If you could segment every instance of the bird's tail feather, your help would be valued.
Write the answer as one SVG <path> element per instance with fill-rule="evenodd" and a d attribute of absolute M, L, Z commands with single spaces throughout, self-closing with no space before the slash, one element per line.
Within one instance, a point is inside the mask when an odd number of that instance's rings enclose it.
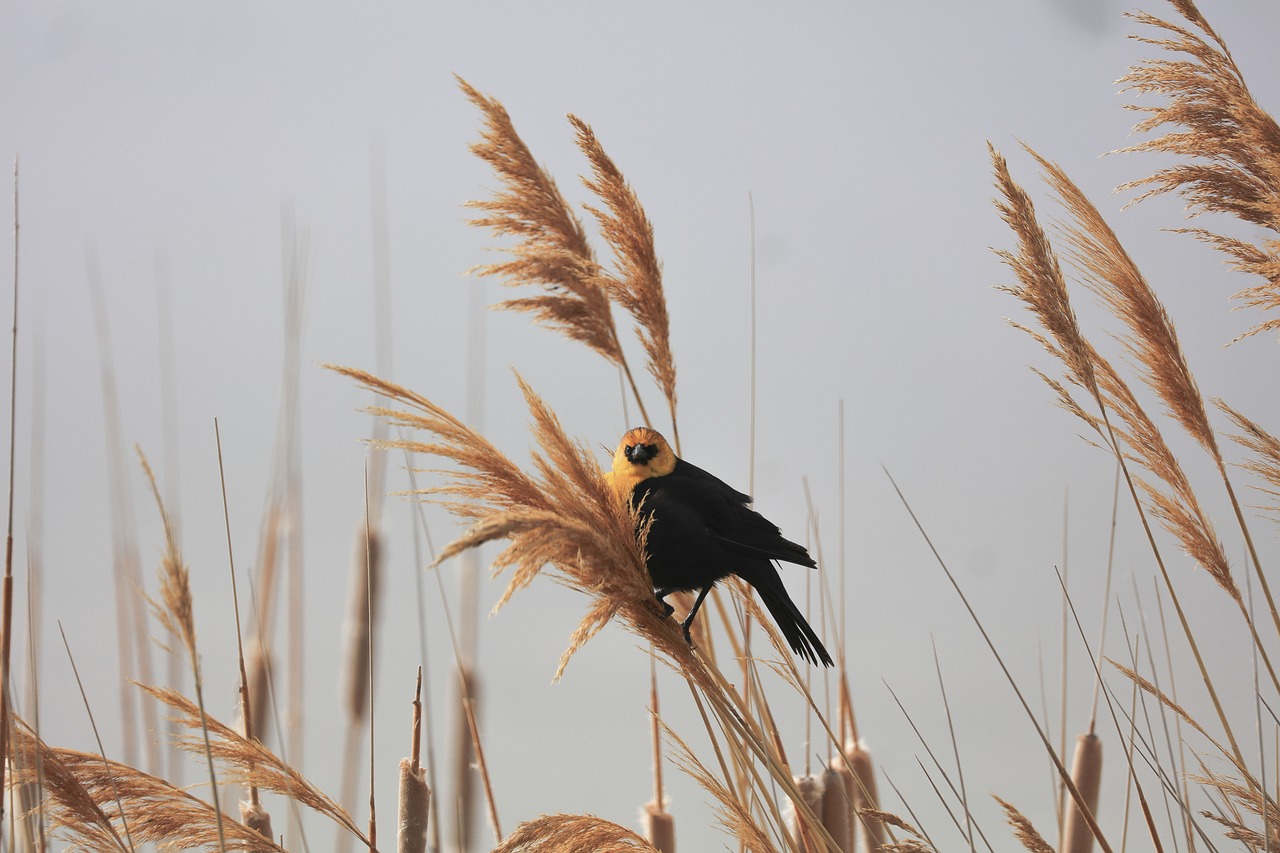
<path fill-rule="evenodd" d="M 760 579 L 752 578 L 753 583 L 772 617 L 794 652 L 815 664 L 820 662 L 826 666 L 833 666 L 832 659 L 819 638 L 790 597 L 773 567 L 769 564 L 768 571 L 760 573 Z"/>

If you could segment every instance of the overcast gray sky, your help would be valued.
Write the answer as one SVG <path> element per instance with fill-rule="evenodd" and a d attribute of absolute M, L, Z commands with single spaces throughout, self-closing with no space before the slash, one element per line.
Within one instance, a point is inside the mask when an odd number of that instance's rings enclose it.
<path fill-rule="evenodd" d="M 461 205 L 495 190 L 493 174 L 467 151 L 480 122 L 452 75 L 503 101 L 524 139 L 574 203 L 587 200 L 567 112 L 589 121 L 646 206 L 665 268 L 685 456 L 743 489 L 747 484 L 753 199 L 758 315 L 756 506 L 802 540 L 808 478 L 829 566 L 837 562 L 839 403 L 844 401 L 848 647 L 859 722 L 872 750 L 945 848 L 959 842 L 914 762 L 921 749 L 883 684 L 886 680 L 939 748 L 947 742 L 930 646 L 936 640 L 972 795 L 989 836 L 1008 843 L 986 793 L 1010 797 L 1045 830 L 1053 825 L 1048 767 L 996 668 L 880 469 L 896 477 L 1024 684 L 1036 694 L 1040 650 L 1056 683 L 1064 497 L 1070 497 L 1069 567 L 1091 639 L 1100 615 L 1114 470 L 1026 366 L 1047 367 L 1034 343 L 1003 321 L 1020 307 L 992 287 L 1011 278 L 989 249 L 1013 244 L 993 208 L 987 140 L 1009 154 L 1015 176 L 1051 211 L 1019 139 L 1061 163 L 1102 209 L 1166 302 L 1203 389 L 1276 428 L 1273 339 L 1222 346 L 1260 318 L 1230 311 L 1229 295 L 1252 283 L 1227 271 L 1209 249 L 1162 230 L 1183 224 L 1176 199 L 1125 210 L 1112 188 L 1163 163 L 1152 156 L 1098 156 L 1132 142 L 1116 79 L 1151 49 L 1125 38 L 1137 28 L 1112 0 L 989 0 L 984 3 L 652 3 L 216 4 L 21 2 L 0 6 L 0 157 L 21 156 L 21 306 L 18 372 L 17 555 L 21 591 L 32 512 L 32 413 L 43 399 L 43 727 L 50 742 L 92 748 L 54 620 L 65 628 L 112 752 L 117 679 L 106 442 L 87 256 L 100 270 L 126 443 L 141 445 L 158 468 L 180 465 L 183 542 L 195 577 L 198 627 L 216 715 L 233 716 L 234 650 L 213 418 L 220 421 L 237 566 L 251 573 L 275 432 L 283 351 L 282 220 L 306 237 L 307 292 L 300 401 L 309 619 L 307 773 L 336 793 L 342 724 L 334 677 L 353 530 L 361 513 L 368 396 L 319 364 L 375 367 L 370 162 L 380 155 L 387 180 L 394 378 L 460 414 L 466 407 L 471 304 L 505 295 L 464 272 L 495 257 Z M 545 812 L 592 812 L 630 826 L 649 795 L 646 656 L 629 634 L 610 626 L 578 655 L 558 685 L 550 677 L 586 600 L 544 581 L 480 626 L 484 737 L 504 829 Z M 615 372 L 600 359 L 513 314 L 483 315 L 483 429 L 518 460 L 532 444 L 511 366 L 545 396 L 572 435 L 611 449 L 624 427 Z M 389 816 L 418 651 L 410 508 L 398 497 L 387 502 L 388 561 L 378 675 L 380 803 Z M 1280 105 L 1280 6 L 1266 0 L 1204 1 L 1201 9 L 1225 38 L 1263 107 Z M 1238 620 L 1213 584 L 1170 545 L 1174 571 L 1223 657 L 1240 643 Z M 673 769 L 668 774 L 682 850 L 737 849 L 717 828 L 705 795 Z M 1152 603 L 1152 564 L 1129 506 L 1120 511 L 1116 592 L 1136 633 L 1135 581 Z M 179 456 L 164 459 L 157 286 L 163 279 L 171 294 Z M 433 581 L 428 586 L 433 694 L 443 755 L 447 642 Z M 151 581 L 161 545 L 158 521 L 135 465 L 129 469 L 145 576 Z M 677 730 L 700 739 L 686 690 L 665 673 L 664 710 Z M 1088 669 L 1076 646 L 1069 731 L 1085 726 Z M 779 698 L 789 756 L 805 755 L 800 705 Z M 1108 731 L 1111 793 L 1102 820 L 1116 828 L 1120 812 L 1119 741 Z M 1249 714 L 1247 661 L 1235 654 L 1230 688 Z M 1101 341 L 1114 326 L 1079 295 L 1079 313 Z M 428 514 L 437 543 L 458 532 L 435 508 Z M 1211 478 L 1202 480 L 1212 516 L 1229 520 Z M 1276 557 L 1274 526 L 1255 524 L 1265 554 Z M 1175 435 L 1198 479 L 1210 469 Z M 487 612 L 501 587 L 486 581 L 480 607 Z M 800 597 L 804 575 L 793 566 L 783 576 Z M 407 487 L 397 458 L 388 486 Z M 445 567 L 448 592 L 456 598 L 456 566 Z"/>

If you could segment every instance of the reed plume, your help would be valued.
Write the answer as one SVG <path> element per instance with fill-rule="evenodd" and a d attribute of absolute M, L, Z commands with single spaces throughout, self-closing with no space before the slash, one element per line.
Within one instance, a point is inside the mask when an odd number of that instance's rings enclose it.
<path fill-rule="evenodd" d="M 669 323 L 660 264 L 657 257 L 652 226 L 637 197 L 612 159 L 607 155 L 591 127 L 578 117 L 570 115 L 569 120 L 576 130 L 578 146 L 592 165 L 592 177 L 582 179 L 605 207 L 587 206 L 599 224 L 601 232 L 613 251 L 618 275 L 604 274 L 600 283 L 612 300 L 626 310 L 636 322 L 636 333 L 646 353 L 649 371 L 663 393 L 672 421 L 674 447 L 679 448 L 678 429 L 676 423 L 676 369 L 670 344 Z"/>
<path fill-rule="evenodd" d="M 1242 467 L 1256 475 L 1269 485 L 1255 487 L 1260 491 L 1274 499 L 1280 499 L 1280 440 L 1255 422 L 1220 400 L 1216 400 L 1216 405 L 1229 416 L 1241 432 L 1231 438 L 1238 444 L 1252 453 L 1254 457 L 1241 463 Z M 1280 505 L 1273 504 L 1262 508 L 1272 512 L 1280 512 Z"/>
<path fill-rule="evenodd" d="M 344 809 L 309 781 L 299 772 L 256 739 L 249 739 L 233 728 L 202 712 L 192 701 L 171 690 L 155 686 L 139 685 L 142 690 L 171 709 L 179 727 L 202 734 L 184 736 L 175 741 L 175 746 L 187 752 L 200 753 L 206 751 L 205 738 L 208 742 L 207 749 L 222 766 L 224 776 L 228 782 L 245 787 L 252 786 L 290 798 L 299 804 L 329 818 L 355 836 L 363 844 L 369 847 L 369 841 Z"/>
<path fill-rule="evenodd" d="M 249 826 L 222 819 L 214 806 L 163 780 L 97 754 L 47 746 L 25 726 L 17 726 L 14 747 L 33 759 L 38 754 L 44 766 L 44 786 L 47 793 L 46 813 L 72 844 L 93 850 L 128 849 L 116 831 L 116 822 L 126 819 L 133 844 L 155 844 L 161 850 L 186 849 L 249 851 L 280 851 L 284 849 Z M 24 766 L 18 772 L 25 774 L 34 775 L 34 770 Z"/>
<path fill-rule="evenodd" d="M 1264 283 L 1234 295 L 1246 305 L 1266 312 L 1280 308 L 1280 241 L 1275 235 L 1280 234 L 1280 125 L 1257 104 L 1225 42 L 1190 0 L 1171 0 L 1173 6 L 1191 24 L 1188 28 L 1142 12 L 1129 17 L 1162 33 L 1157 37 L 1133 37 L 1172 54 L 1139 62 L 1121 80 L 1127 91 L 1166 98 L 1160 105 L 1129 104 L 1129 108 L 1148 115 L 1133 128 L 1138 134 L 1167 129 L 1162 135 L 1120 150 L 1127 152 L 1157 152 L 1175 154 L 1184 161 L 1122 186 L 1123 190 L 1141 190 L 1135 201 L 1175 191 L 1187 201 L 1190 214 L 1223 213 L 1270 231 L 1273 236 L 1252 243 L 1198 228 L 1185 230 L 1231 257 L 1234 269 L 1263 277 Z M 1243 332 L 1241 338 L 1280 327 L 1280 318 L 1271 317 Z"/>
<path fill-rule="evenodd" d="M 906 837 L 883 845 L 880 850 L 886 853 L 932 853 L 935 849 L 926 836 L 918 829 L 895 814 L 878 809 L 864 808 L 858 813 L 864 821 L 870 821 L 894 827 L 905 833 Z"/>
<path fill-rule="evenodd" d="M 1015 323 L 1064 364 L 1067 385 L 1036 371 L 1056 393 L 1062 406 L 1085 421 L 1117 457 L 1166 588 L 1237 763 L 1244 764 L 1242 754 L 1157 545 L 1146 514 L 1149 510 L 1245 613 L 1243 599 L 1233 578 L 1222 546 L 1182 468 L 1157 427 L 1115 368 L 1080 333 L 1057 259 L 1037 219 L 1029 198 L 1010 178 L 1004 159 L 992 149 L 997 185 L 1005 199 L 995 202 L 1018 239 L 1019 252 L 996 252 L 1018 274 L 1019 286 L 1001 288 L 1023 300 L 1046 328 L 1045 335 Z M 1067 383 L 1085 388 L 1097 407 L 1097 415 L 1087 411 L 1073 397 Z M 1136 462 L 1164 484 L 1165 488 L 1130 471 L 1129 462 Z M 1139 488 L 1148 496 L 1145 505 L 1138 495 Z M 1256 638 L 1256 631 L 1246 614 L 1246 620 Z M 1087 374 L 1079 362 L 1089 363 Z"/>
<path fill-rule="evenodd" d="M 591 815 L 576 815 L 558 814 L 542 816 L 519 825 L 492 853 L 571 853 L 575 851 L 590 850 L 599 853 L 660 853 L 650 843 L 630 830 L 616 824 Z"/>
<path fill-rule="evenodd" d="M 490 541 L 508 540 L 509 544 L 492 561 L 495 575 L 510 567 L 512 574 L 495 610 L 549 567 L 553 579 L 592 595 L 592 605 L 574 633 L 557 669 L 558 678 L 574 653 L 616 617 L 675 659 L 690 659 L 691 652 L 659 608 L 655 600 L 631 512 L 613 497 L 589 448 L 567 438 L 557 418 L 531 388 L 517 377 L 533 419 L 533 430 L 540 450 L 534 456 L 534 475 L 525 472 L 477 432 L 425 398 L 405 388 L 352 368 L 332 368 L 406 408 L 375 408 L 374 413 L 389 419 L 392 424 L 431 433 L 435 442 L 391 441 L 385 445 L 451 459 L 461 467 L 449 484 L 421 491 L 435 496 L 451 512 L 471 522 L 470 528 L 441 551 L 437 563 Z"/>
<path fill-rule="evenodd" d="M 999 797 L 994 797 L 1005 812 L 1007 820 L 1014 831 L 1015 836 L 1022 845 L 1031 853 L 1054 853 L 1053 848 L 1039 833 L 1028 819 L 1015 807 Z M 1068 849 L 1064 844 L 1064 850 Z"/>
<path fill-rule="evenodd" d="M 508 250 L 512 260 L 474 268 L 479 275 L 498 277 L 506 286 L 536 285 L 544 291 L 536 296 L 507 300 L 494 307 L 531 313 L 535 320 L 585 345 L 620 367 L 625 361 L 598 265 L 581 222 L 561 194 L 552 176 L 536 162 L 502 104 L 458 78 L 460 88 L 485 117 L 480 141 L 472 144 L 471 151 L 492 167 L 505 188 L 488 200 L 467 202 L 467 206 L 486 214 L 469 222 L 473 225 L 488 228 L 497 236 L 515 236 L 521 241 Z"/>

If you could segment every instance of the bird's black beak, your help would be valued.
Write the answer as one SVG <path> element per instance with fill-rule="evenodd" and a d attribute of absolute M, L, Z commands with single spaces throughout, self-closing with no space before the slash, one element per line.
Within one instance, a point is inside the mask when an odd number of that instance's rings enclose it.
<path fill-rule="evenodd" d="M 643 465 L 649 460 L 656 456 L 656 447 L 652 445 L 640 444 L 627 447 L 624 452 L 627 459 L 634 464 Z"/>

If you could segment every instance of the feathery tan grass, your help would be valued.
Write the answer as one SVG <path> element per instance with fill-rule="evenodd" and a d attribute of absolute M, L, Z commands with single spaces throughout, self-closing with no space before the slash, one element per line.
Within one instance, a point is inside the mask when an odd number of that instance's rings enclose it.
<path fill-rule="evenodd" d="M 1148 114 L 1133 128 L 1140 134 L 1171 128 L 1166 133 L 1120 150 L 1127 152 L 1159 152 L 1177 155 L 1182 162 L 1121 186 L 1144 191 L 1134 201 L 1176 191 L 1187 201 L 1192 215 L 1217 211 L 1280 234 L 1280 125 L 1257 104 L 1227 46 L 1191 0 L 1172 0 L 1172 4 L 1192 26 L 1185 27 L 1144 12 L 1130 15 L 1136 22 L 1163 32 L 1161 37 L 1135 37 L 1138 41 L 1161 48 L 1166 54 L 1138 63 L 1119 81 L 1138 95 L 1161 95 L 1167 100 L 1161 105 L 1130 104 L 1128 108 Z M 1234 259 L 1234 269 L 1263 277 L 1265 283 L 1235 294 L 1246 305 L 1268 312 L 1280 307 L 1280 240 L 1273 237 L 1254 243 L 1200 229 L 1186 230 Z M 1243 332 L 1242 337 L 1280 328 L 1280 318 L 1271 317 Z"/>
<path fill-rule="evenodd" d="M 206 733 L 209 751 L 220 763 L 227 781 L 245 787 L 253 786 L 288 797 L 299 804 L 331 819 L 368 847 L 369 842 L 347 811 L 316 787 L 299 772 L 257 740 L 250 740 L 231 727 L 210 716 L 204 715 L 193 702 L 171 690 L 155 686 L 139 685 L 142 690 L 172 710 L 179 725 L 188 730 Z M 179 739 L 174 746 L 199 755 L 207 749 L 201 736 L 188 735 Z"/>
<path fill-rule="evenodd" d="M 1007 820 L 1014 831 L 1015 836 L 1030 853 L 1054 853 L 1053 848 L 1039 833 L 1030 821 L 1015 807 L 999 797 L 994 797 L 1006 813 Z M 1064 844 L 1064 851 L 1070 849 Z"/>
<path fill-rule="evenodd" d="M 220 817 L 212 805 L 168 783 L 125 764 L 106 759 L 101 755 L 47 746 L 24 727 L 15 728 L 15 748 L 30 756 L 39 751 L 44 768 L 44 785 L 49 794 L 48 815 L 72 843 L 98 850 L 127 848 L 114 826 L 119 819 L 127 820 L 133 844 L 156 844 L 161 850 L 184 849 L 255 851 L 280 851 L 284 850 L 254 829 Z"/>
<path fill-rule="evenodd" d="M 468 206 L 487 215 L 471 220 L 472 225 L 488 228 L 497 236 L 516 236 L 522 241 L 509 250 L 513 260 L 475 268 L 480 275 L 494 276 L 510 286 L 533 285 L 545 289 L 540 296 L 503 301 L 495 307 L 526 312 L 550 328 L 584 344 L 619 367 L 625 362 L 606 292 L 602 286 L 601 273 L 583 226 L 560 192 L 552 176 L 541 167 L 518 134 L 505 108 L 496 99 L 486 96 L 459 78 L 458 82 L 464 93 L 482 112 L 485 123 L 479 142 L 473 143 L 470 150 L 492 167 L 506 188 L 488 200 L 468 202 Z"/>
<path fill-rule="evenodd" d="M 676 369 L 670 343 L 669 323 L 660 267 L 654 244 L 653 229 L 637 197 L 612 159 L 607 155 L 590 126 L 574 115 L 568 118 L 576 130 L 578 145 L 591 163 L 593 176 L 582 180 L 607 208 L 586 206 L 599 222 L 601 232 L 613 250 L 619 274 L 602 276 L 601 284 L 612 300 L 625 309 L 637 323 L 636 332 L 647 355 L 649 371 L 667 401 L 672 422 L 673 443 L 679 453 L 679 435 L 676 416 Z"/>
<path fill-rule="evenodd" d="M 647 841 L 628 829 L 593 815 L 546 815 L 523 823 L 499 845 L 493 849 L 493 853 L 569 853 L 573 851 L 590 850 L 600 853 L 631 853 L 657 851 Z"/>
<path fill-rule="evenodd" d="M 1252 453 L 1254 457 L 1241 463 L 1243 467 L 1260 477 L 1269 487 L 1256 487 L 1260 491 L 1274 499 L 1280 499 L 1280 440 L 1261 426 L 1221 400 L 1216 400 L 1217 404 L 1231 419 L 1242 432 L 1232 437 L 1235 442 Z M 1280 512 L 1280 505 L 1273 504 L 1263 508 L 1273 512 Z"/>

